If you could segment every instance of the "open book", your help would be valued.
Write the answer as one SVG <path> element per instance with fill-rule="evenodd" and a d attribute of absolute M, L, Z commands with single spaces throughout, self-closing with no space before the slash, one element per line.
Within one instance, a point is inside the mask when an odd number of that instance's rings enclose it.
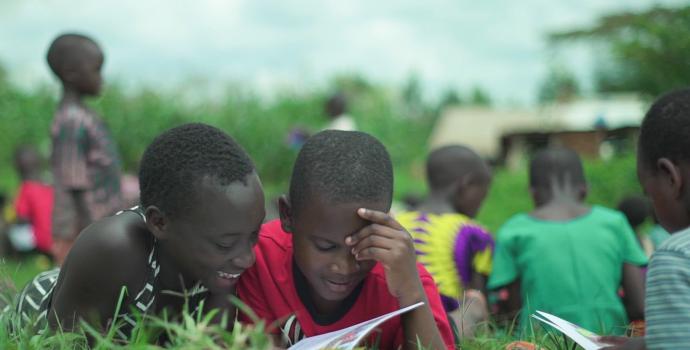
<path fill-rule="evenodd" d="M 585 329 L 558 317 L 541 311 L 536 311 L 536 313 L 530 316 L 558 330 L 573 340 L 585 350 L 597 350 L 610 345 L 598 341 L 599 335 Z"/>
<path fill-rule="evenodd" d="M 315 336 L 303 339 L 289 348 L 290 350 L 313 349 L 335 349 L 348 350 L 352 349 L 370 332 L 380 324 L 396 316 L 414 309 L 423 305 L 423 301 L 418 303 L 378 317 L 341 330 Z"/>

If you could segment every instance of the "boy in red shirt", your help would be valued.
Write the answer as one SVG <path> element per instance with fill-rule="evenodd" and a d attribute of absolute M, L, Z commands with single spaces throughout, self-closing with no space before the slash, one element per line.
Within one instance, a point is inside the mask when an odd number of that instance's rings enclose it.
<path fill-rule="evenodd" d="M 292 174 L 289 197 L 284 196 L 279 199 L 280 219 L 262 225 L 256 249 L 256 264 L 242 275 L 237 290 L 239 298 L 252 309 L 258 318 L 273 326 L 272 332 L 281 345 L 292 345 L 301 339 L 341 329 L 422 301 L 423 306 L 383 323 L 367 340 L 368 345 L 376 345 L 379 349 L 414 348 L 419 344 L 428 349 L 453 348 L 453 336 L 434 281 L 427 271 L 416 261 L 412 238 L 408 232 L 388 214 L 392 200 L 393 182 L 392 164 L 384 146 L 372 136 L 359 132 L 329 130 L 321 132 L 309 138 L 299 153 Z M 250 315 L 240 314 L 240 321 L 253 322 Z"/>

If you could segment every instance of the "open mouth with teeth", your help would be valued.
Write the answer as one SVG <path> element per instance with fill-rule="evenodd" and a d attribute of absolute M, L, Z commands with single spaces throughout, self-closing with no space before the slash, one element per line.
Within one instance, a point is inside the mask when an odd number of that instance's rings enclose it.
<path fill-rule="evenodd" d="M 217 271 L 217 275 L 221 278 L 230 280 L 239 278 L 241 274 L 240 273 L 234 274 L 224 272 L 220 271 Z"/>

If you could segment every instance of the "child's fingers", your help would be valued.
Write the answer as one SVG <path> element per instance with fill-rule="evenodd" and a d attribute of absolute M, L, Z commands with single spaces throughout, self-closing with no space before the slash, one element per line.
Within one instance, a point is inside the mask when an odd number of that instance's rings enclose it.
<path fill-rule="evenodd" d="M 393 217 L 386 213 L 372 209 L 360 208 L 357 212 L 360 217 L 371 222 L 390 227 L 397 230 L 403 230 L 403 228 Z"/>
<path fill-rule="evenodd" d="M 388 263 L 390 259 L 390 250 L 380 247 L 370 246 L 358 252 L 355 256 L 356 260 L 373 260 L 378 261 L 384 264 Z"/>
<path fill-rule="evenodd" d="M 378 224 L 371 224 L 364 227 L 360 230 L 347 237 L 346 238 L 346 244 L 351 245 L 356 245 L 360 241 L 371 235 L 378 235 L 394 239 L 394 238 L 405 237 L 401 235 L 408 233 L 397 231 L 387 226 L 382 225 Z"/>
<path fill-rule="evenodd" d="M 373 234 L 365 237 L 358 241 L 356 245 L 351 249 L 352 253 L 356 255 L 361 251 L 365 250 L 370 247 L 374 247 L 386 249 L 390 249 L 394 248 L 401 244 L 395 240 L 391 238 L 380 235 Z"/>

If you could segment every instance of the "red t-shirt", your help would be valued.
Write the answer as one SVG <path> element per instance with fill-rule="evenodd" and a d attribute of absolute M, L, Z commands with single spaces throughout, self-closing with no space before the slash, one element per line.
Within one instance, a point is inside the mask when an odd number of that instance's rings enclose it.
<path fill-rule="evenodd" d="M 37 249 L 44 252 L 49 252 L 52 245 L 52 227 L 53 193 L 53 188 L 46 184 L 35 181 L 23 181 L 16 199 L 15 208 L 18 218 L 26 220 L 32 225 L 35 237 L 36 245 Z"/>
<path fill-rule="evenodd" d="M 265 320 L 267 325 L 275 325 L 274 334 L 288 334 L 288 339 L 293 343 L 305 336 L 309 337 L 342 329 L 371 319 L 384 314 L 398 310 L 400 306 L 397 299 L 389 293 L 382 265 L 377 264 L 354 293 L 358 293 L 355 298 L 348 298 L 342 303 L 351 304 L 337 319 L 317 322 L 310 313 L 300 297 L 297 289 L 306 282 L 300 271 L 293 268 L 293 249 L 291 236 L 283 231 L 278 220 L 274 220 L 263 225 L 259 234 L 258 244 L 255 248 L 256 263 L 242 274 L 237 289 L 238 297 L 251 308 L 259 319 Z M 450 326 L 433 279 L 421 264 L 416 264 L 435 320 L 445 343 L 448 348 L 454 348 L 454 340 Z M 379 326 L 380 332 L 371 334 L 368 344 L 373 344 L 379 336 L 378 347 L 382 349 L 397 349 L 403 344 L 404 336 L 400 315 L 387 321 Z M 247 324 L 252 322 L 249 316 L 240 312 L 239 320 Z M 297 273 L 293 277 L 293 269 Z"/>

